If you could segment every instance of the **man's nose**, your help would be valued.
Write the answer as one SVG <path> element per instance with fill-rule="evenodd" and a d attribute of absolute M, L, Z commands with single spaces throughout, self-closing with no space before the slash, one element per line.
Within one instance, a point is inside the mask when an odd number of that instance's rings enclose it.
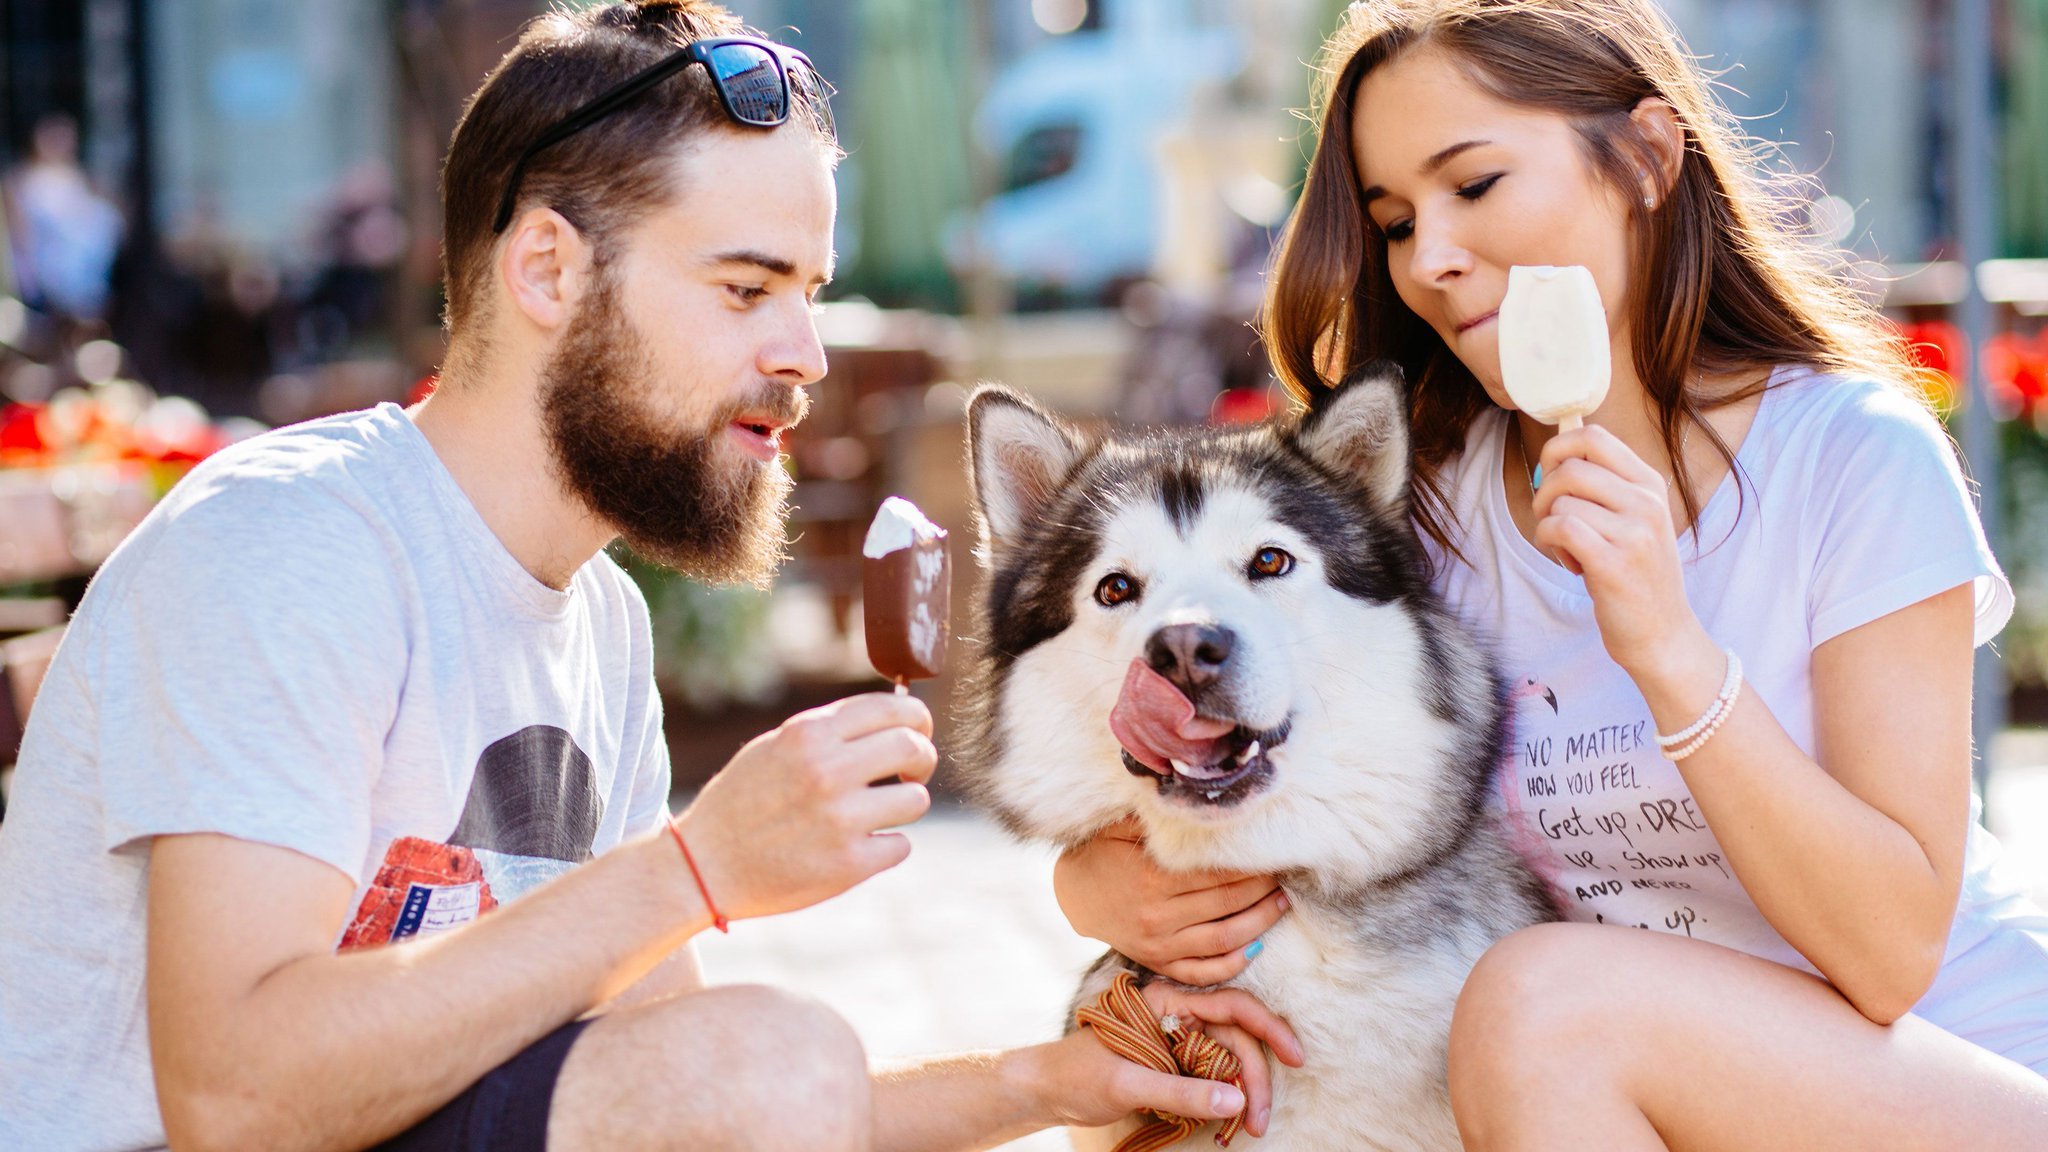
<path fill-rule="evenodd" d="M 816 326 L 814 308 L 804 303 L 798 312 L 781 325 L 760 350 L 757 366 L 764 375 L 806 385 L 816 382 L 825 375 L 827 368 L 825 351 Z"/>
<path fill-rule="evenodd" d="M 1160 629 L 1148 639 L 1145 658 L 1152 668 L 1172 682 L 1190 698 L 1219 679 L 1225 670 L 1236 642 L 1235 633 L 1220 625 L 1187 623 L 1171 625 Z"/>

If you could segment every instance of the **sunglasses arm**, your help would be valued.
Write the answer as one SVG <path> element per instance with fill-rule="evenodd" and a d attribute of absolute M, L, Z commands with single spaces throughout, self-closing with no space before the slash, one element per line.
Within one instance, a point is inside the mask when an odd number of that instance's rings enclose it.
<path fill-rule="evenodd" d="M 531 159 L 541 151 L 579 132 L 607 116 L 668 76 L 694 62 L 689 50 L 685 48 L 602 94 L 538 138 L 522 152 L 512 168 L 492 228 L 493 234 L 501 233 L 510 223 L 525 168 Z"/>
<path fill-rule="evenodd" d="M 737 121 L 766 127 L 782 121 L 751 120 L 736 109 L 711 60 L 711 52 L 723 44 L 743 43 L 764 51 L 778 73 L 786 108 L 792 98 L 791 60 L 802 64 L 809 75 L 816 77 L 815 67 L 804 54 L 770 42 L 741 38 L 723 38 L 693 42 L 592 100 L 539 137 L 521 153 L 511 169 L 491 231 L 495 235 L 503 232 L 511 221 L 526 166 L 535 155 L 603 119 L 671 75 L 695 63 L 702 63 L 712 72 L 714 89 L 727 114 Z M 829 124 L 829 104 L 824 105 Z"/>

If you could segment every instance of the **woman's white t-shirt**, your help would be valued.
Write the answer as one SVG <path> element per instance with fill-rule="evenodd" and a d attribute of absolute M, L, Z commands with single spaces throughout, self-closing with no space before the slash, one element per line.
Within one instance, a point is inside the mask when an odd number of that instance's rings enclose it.
<path fill-rule="evenodd" d="M 1633 683 L 1604 650 L 1584 583 L 1526 541 L 1510 518 L 1501 480 L 1507 413 L 1482 415 L 1444 476 L 1464 561 L 1438 553 L 1438 585 L 1462 619 L 1495 641 L 1510 686 L 1514 744 L 1495 796 L 1512 837 L 1554 891 L 1566 918 L 1686 934 L 1811 972 L 1814 967 L 1771 927 L 1739 884 L 1675 765 L 1660 753 L 1648 707 Z M 1975 643 L 1989 641 L 2012 613 L 2012 592 L 1986 543 L 1950 442 L 1936 421 L 1910 396 L 1881 384 L 1789 368 L 1777 371 L 1738 450 L 1736 468 L 1704 502 L 1696 528 L 1678 541 L 1689 603 L 1709 634 L 1741 656 L 1745 692 L 1755 692 L 1805 753 L 1815 753 L 1810 658 L 1819 644 L 1861 625 L 1961 584 L 1975 587 Z M 1974 800 L 1963 888 L 1942 972 L 1915 1014 L 2048 1073 L 2048 919 L 1996 870 L 1997 844 L 1976 820 Z"/>

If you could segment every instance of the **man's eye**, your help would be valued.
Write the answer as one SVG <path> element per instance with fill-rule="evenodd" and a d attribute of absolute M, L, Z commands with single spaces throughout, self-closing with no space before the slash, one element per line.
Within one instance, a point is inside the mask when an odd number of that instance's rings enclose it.
<path fill-rule="evenodd" d="M 736 284 L 728 284 L 728 291 L 741 302 L 747 304 L 755 303 L 767 295 L 767 290 L 764 286 Z"/>
<path fill-rule="evenodd" d="M 1138 592 L 1138 586 L 1132 578 L 1122 572 L 1113 572 L 1099 582 L 1094 594 L 1096 601 L 1106 607 L 1113 607 L 1135 598 Z"/>
<path fill-rule="evenodd" d="M 1248 567 L 1249 573 L 1256 579 L 1272 578 L 1286 575 L 1294 565 L 1295 561 L 1291 554 L 1277 547 L 1265 547 L 1256 553 Z"/>

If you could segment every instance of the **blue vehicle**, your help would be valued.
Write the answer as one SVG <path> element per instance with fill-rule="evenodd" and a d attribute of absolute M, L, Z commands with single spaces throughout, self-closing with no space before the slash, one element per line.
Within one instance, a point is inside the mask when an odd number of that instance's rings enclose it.
<path fill-rule="evenodd" d="M 969 242 L 997 272 L 1014 283 L 1022 301 L 1096 303 L 1150 270 L 1159 238 L 1161 210 L 1159 139 L 1186 117 L 1197 88 L 1226 82 L 1244 66 L 1245 53 L 1226 5 L 1190 0 L 1121 0 L 1103 6 L 1099 26 L 1052 38 L 1027 52 L 997 76 L 977 113 L 976 129 L 985 150 L 997 159 L 999 190 L 975 216 L 954 221 L 951 255 L 960 266 L 972 259 Z"/>

